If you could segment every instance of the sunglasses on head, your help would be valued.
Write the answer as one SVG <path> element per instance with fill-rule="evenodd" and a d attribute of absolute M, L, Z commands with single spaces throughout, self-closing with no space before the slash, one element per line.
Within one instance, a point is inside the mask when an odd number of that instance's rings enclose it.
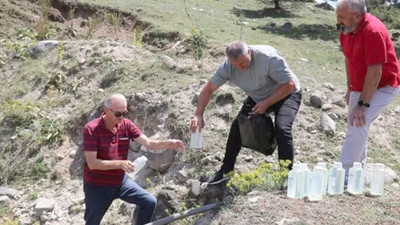
<path fill-rule="evenodd" d="M 121 116 L 125 117 L 128 113 L 128 111 L 121 112 L 112 110 L 110 107 L 109 110 L 113 112 L 115 117 L 121 117 Z"/>

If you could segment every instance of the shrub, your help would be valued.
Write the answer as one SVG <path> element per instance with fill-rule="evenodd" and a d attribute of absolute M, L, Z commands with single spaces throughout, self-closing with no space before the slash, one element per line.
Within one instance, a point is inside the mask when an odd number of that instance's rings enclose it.
<path fill-rule="evenodd" d="M 389 7 L 389 8 L 383 5 L 380 5 L 370 10 L 370 12 L 384 22 L 389 29 L 400 29 L 400 9 L 393 7 Z"/>
<path fill-rule="evenodd" d="M 263 163 L 255 170 L 245 174 L 237 173 L 233 175 L 227 186 L 234 187 L 232 188 L 241 194 L 245 194 L 255 189 L 269 190 L 274 189 L 278 189 L 283 190 L 289 172 L 288 167 L 290 161 L 285 161 L 281 160 L 280 163 L 279 169 L 274 169 L 274 165 L 270 163 Z"/>
<path fill-rule="evenodd" d="M 203 34 L 201 30 L 194 28 L 193 27 L 191 32 L 192 36 L 190 40 L 189 41 L 191 49 L 193 53 L 194 58 L 197 60 L 201 59 L 203 56 L 203 47 L 204 49 L 207 45 L 207 39 L 205 35 Z"/>

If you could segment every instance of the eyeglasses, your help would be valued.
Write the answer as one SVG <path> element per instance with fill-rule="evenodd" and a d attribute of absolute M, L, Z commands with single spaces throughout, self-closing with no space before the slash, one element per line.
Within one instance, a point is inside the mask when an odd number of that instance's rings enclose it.
<path fill-rule="evenodd" d="M 122 117 L 120 116 L 126 117 L 126 116 L 128 113 L 128 111 L 121 112 L 112 110 L 110 107 L 109 110 L 113 112 L 115 117 Z"/>

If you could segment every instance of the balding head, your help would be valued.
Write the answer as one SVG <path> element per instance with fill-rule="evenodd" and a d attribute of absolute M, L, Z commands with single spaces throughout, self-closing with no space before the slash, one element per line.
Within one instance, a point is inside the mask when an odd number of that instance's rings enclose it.
<path fill-rule="evenodd" d="M 247 45 L 247 44 L 242 41 L 233 41 L 226 46 L 226 50 L 225 51 L 228 58 L 231 59 L 235 60 L 239 58 L 239 56 L 243 54 L 247 54 L 249 49 Z"/>
<path fill-rule="evenodd" d="M 113 94 L 109 96 L 108 96 L 105 101 L 104 103 L 104 107 L 109 108 L 117 107 L 117 105 L 127 105 L 127 101 L 124 95 L 120 94 Z"/>
<path fill-rule="evenodd" d="M 337 9 L 342 8 L 347 8 L 350 12 L 355 13 L 359 13 L 362 15 L 364 15 L 367 11 L 365 0 L 339 0 L 337 3 Z"/>

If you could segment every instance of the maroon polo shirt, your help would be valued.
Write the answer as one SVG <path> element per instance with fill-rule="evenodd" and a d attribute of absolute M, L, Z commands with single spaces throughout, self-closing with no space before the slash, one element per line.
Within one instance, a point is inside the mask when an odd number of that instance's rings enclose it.
<path fill-rule="evenodd" d="M 357 91 L 361 92 L 364 84 L 368 66 L 378 64 L 382 64 L 382 73 L 378 88 L 389 86 L 396 87 L 400 84 L 399 66 L 394 47 L 389 34 L 384 24 L 378 19 L 367 12 L 355 33 L 344 34 L 340 32 L 340 40 L 343 52 L 347 60 L 347 65 L 349 80 L 349 89 L 353 91 Z"/>
<path fill-rule="evenodd" d="M 116 125 L 116 132 L 113 133 L 107 129 L 102 115 L 86 124 L 83 130 L 83 151 L 97 151 L 97 159 L 108 160 L 127 160 L 130 140 L 132 140 L 139 137 L 142 133 L 139 129 L 131 120 L 124 118 L 120 123 Z M 85 159 L 84 172 L 84 182 L 89 184 L 107 186 L 112 186 L 119 187 L 122 183 L 123 177 L 125 172 L 121 169 L 109 170 L 90 170 Z"/>

